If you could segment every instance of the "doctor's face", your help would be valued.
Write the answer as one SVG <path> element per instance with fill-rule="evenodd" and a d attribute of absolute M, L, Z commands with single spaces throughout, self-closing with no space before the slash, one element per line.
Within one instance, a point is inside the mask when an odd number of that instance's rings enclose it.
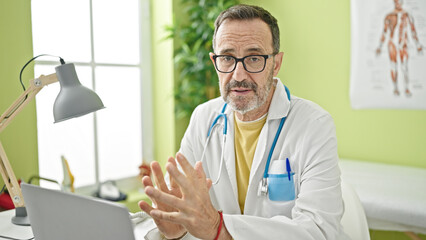
<path fill-rule="evenodd" d="M 283 53 L 280 53 L 265 60 L 266 62 L 265 69 L 257 73 L 251 73 L 245 70 L 242 62 L 238 62 L 234 71 L 229 73 L 223 73 L 216 70 L 219 78 L 220 91 L 223 98 L 234 110 L 243 115 L 252 111 L 266 113 L 272 98 L 274 82 L 273 77 L 277 75 L 281 65 Z M 268 25 L 260 19 L 244 20 L 231 20 L 227 19 L 222 23 L 217 32 L 215 43 L 215 54 L 209 53 L 212 60 L 214 55 L 226 55 L 241 58 L 251 55 L 268 55 L 273 54 L 272 35 Z M 250 60 L 246 59 L 246 66 Z"/>

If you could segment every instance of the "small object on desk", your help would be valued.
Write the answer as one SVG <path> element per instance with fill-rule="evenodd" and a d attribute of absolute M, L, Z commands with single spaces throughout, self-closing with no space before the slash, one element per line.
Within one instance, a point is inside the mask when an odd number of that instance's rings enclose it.
<path fill-rule="evenodd" d="M 126 199 L 127 197 L 127 195 L 121 192 L 120 191 L 116 185 L 114 181 L 107 181 L 105 182 L 100 184 L 98 190 L 95 194 L 95 196 L 106 200 L 113 201 L 122 201 Z"/>
<path fill-rule="evenodd" d="M 74 177 L 72 173 L 71 172 L 68 162 L 64 156 L 61 156 L 61 159 L 63 168 L 63 172 L 64 178 L 62 184 L 62 190 L 68 192 L 75 192 L 74 185 Z"/>

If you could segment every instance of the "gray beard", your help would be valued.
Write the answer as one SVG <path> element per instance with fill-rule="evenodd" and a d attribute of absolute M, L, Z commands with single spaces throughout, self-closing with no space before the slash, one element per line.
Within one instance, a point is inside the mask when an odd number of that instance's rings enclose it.
<path fill-rule="evenodd" d="M 268 77 L 268 80 L 264 88 L 259 89 L 257 84 L 253 82 L 249 82 L 245 81 L 240 82 L 232 80 L 225 86 L 225 90 L 220 87 L 221 96 L 228 105 L 235 111 L 243 115 L 246 113 L 256 109 L 260 107 L 265 104 L 272 88 L 274 84 L 273 73 L 272 69 Z M 230 98 L 229 95 L 230 90 L 235 87 L 239 87 L 251 89 L 255 94 L 254 98 L 249 98 L 245 96 L 241 96 L 233 98 Z M 242 102 L 245 104 L 237 104 Z"/>

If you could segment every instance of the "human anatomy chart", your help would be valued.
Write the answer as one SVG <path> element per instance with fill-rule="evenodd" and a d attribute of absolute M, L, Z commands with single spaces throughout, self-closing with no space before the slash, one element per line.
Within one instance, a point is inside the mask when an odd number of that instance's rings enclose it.
<path fill-rule="evenodd" d="M 373 108 L 380 109 L 426 109 L 426 0 L 351 0 L 351 81 L 350 88 L 351 104 L 353 108 L 358 109 Z"/>

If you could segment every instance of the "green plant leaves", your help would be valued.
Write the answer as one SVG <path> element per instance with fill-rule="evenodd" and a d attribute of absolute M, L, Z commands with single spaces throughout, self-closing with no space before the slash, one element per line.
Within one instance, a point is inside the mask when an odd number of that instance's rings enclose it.
<path fill-rule="evenodd" d="M 165 30 L 169 33 L 168 38 L 174 38 L 179 45 L 175 48 L 174 61 L 178 76 L 175 80 L 175 89 L 174 93 L 175 101 L 175 112 L 177 118 L 189 117 L 192 113 L 196 106 L 212 98 L 219 96 L 218 78 L 213 65 L 209 57 L 209 52 L 213 52 L 212 45 L 212 39 L 214 31 L 214 21 L 221 12 L 233 5 L 238 4 L 239 0 L 180 0 L 182 7 L 178 10 L 182 9 L 184 16 L 188 16 L 188 19 L 176 21 L 173 26 L 167 26 Z"/>

